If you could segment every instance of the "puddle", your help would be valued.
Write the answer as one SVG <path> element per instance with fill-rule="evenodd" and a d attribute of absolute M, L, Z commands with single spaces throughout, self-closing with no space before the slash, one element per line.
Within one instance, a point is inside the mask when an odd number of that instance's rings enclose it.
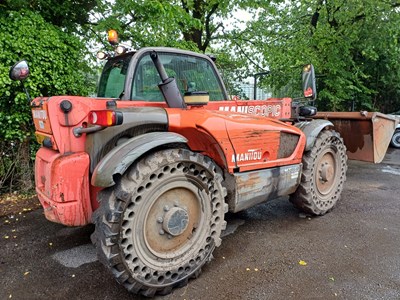
<path fill-rule="evenodd" d="M 394 168 L 390 166 L 385 166 L 382 170 L 382 172 L 387 173 L 389 173 L 395 175 L 400 175 L 400 170 L 396 168 Z"/>

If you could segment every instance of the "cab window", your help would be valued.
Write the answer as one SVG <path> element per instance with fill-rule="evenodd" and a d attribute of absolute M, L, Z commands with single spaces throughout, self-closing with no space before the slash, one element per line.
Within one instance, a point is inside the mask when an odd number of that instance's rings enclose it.
<path fill-rule="evenodd" d="M 168 76 L 175 78 L 182 95 L 187 92 L 200 91 L 207 91 L 210 96 L 210 101 L 219 101 L 224 100 L 224 94 L 216 73 L 210 62 L 205 59 L 183 54 L 157 53 L 164 67 Z M 157 86 L 161 80 L 148 52 L 140 59 L 136 68 L 132 85 L 131 100 L 160 102 L 164 101 L 163 97 Z"/>
<path fill-rule="evenodd" d="M 115 98 L 119 98 L 123 96 L 125 80 L 128 69 L 131 56 L 126 56 L 108 61 L 103 70 L 102 76 L 101 76 L 98 89 L 98 97 Z"/>

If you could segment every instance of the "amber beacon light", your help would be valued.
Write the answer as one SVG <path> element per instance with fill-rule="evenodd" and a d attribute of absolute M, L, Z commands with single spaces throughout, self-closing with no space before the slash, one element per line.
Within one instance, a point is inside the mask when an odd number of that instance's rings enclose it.
<path fill-rule="evenodd" d="M 109 30 L 108 33 L 108 40 L 111 45 L 117 45 L 118 43 L 118 34 L 116 30 Z"/>

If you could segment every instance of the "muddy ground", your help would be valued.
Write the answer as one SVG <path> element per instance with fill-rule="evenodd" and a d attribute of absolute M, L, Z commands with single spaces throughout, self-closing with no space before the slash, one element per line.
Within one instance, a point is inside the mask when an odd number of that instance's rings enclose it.
<path fill-rule="evenodd" d="M 180 299 L 400 299 L 400 150 L 389 149 L 385 161 L 378 165 L 359 162 L 350 162 L 347 180 L 341 201 L 332 212 L 322 217 L 309 218 L 301 214 L 284 198 L 269 202 L 235 215 L 228 215 L 228 229 L 221 246 L 214 253 L 214 260 L 203 268 L 203 273 L 198 279 L 190 281 L 188 286 L 176 290 L 170 295 L 156 298 L 165 300 Z M 96 259 L 94 250 L 90 243 L 91 226 L 80 228 L 68 228 L 46 221 L 40 208 L 39 210 L 10 215 L 0 218 L 0 299 L 140 299 L 140 297 L 130 295 L 120 286 L 113 279 Z"/>

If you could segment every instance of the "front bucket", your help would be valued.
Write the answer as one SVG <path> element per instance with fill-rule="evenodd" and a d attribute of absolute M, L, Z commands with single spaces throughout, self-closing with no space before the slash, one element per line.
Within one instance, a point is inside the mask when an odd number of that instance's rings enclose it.
<path fill-rule="evenodd" d="M 347 148 L 347 154 L 349 159 L 358 160 L 376 163 L 380 163 L 383 159 L 385 155 L 398 121 L 394 116 L 384 114 L 377 112 L 363 112 L 319 112 L 312 118 L 327 119 L 333 123 L 337 132 L 339 132 L 342 137 Z"/>

